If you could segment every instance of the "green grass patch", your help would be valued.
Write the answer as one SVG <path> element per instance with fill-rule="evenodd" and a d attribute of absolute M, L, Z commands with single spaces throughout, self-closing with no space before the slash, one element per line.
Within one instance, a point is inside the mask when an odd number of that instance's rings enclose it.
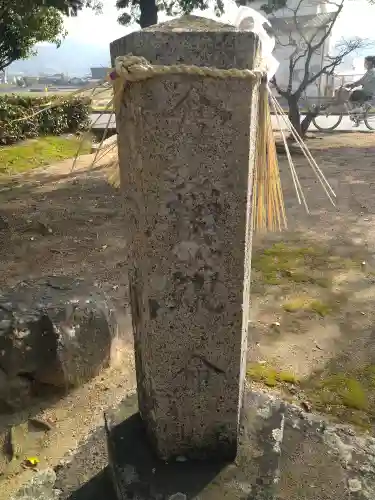
<path fill-rule="evenodd" d="M 260 383 L 271 388 L 281 388 L 290 385 L 296 386 L 306 400 L 310 402 L 314 411 L 329 414 L 337 420 L 353 424 L 365 429 L 372 428 L 375 422 L 375 365 L 367 365 L 349 373 L 341 372 L 334 374 L 319 373 L 315 379 L 301 380 L 293 373 L 281 370 L 269 365 L 260 363 L 252 363 L 247 366 L 247 380 Z M 288 395 L 286 390 L 284 396 Z"/>
<path fill-rule="evenodd" d="M 312 312 L 324 317 L 332 313 L 333 309 L 331 305 L 320 300 L 315 299 L 306 297 L 297 297 L 283 304 L 283 309 L 287 312 L 294 313 L 300 311 Z"/>
<path fill-rule="evenodd" d="M 294 385 L 299 383 L 298 378 L 292 373 L 275 369 L 275 368 L 263 364 L 257 363 L 253 363 L 248 365 L 247 370 L 247 378 L 254 381 L 263 383 L 269 387 L 275 387 L 279 383 L 293 384 Z"/>
<path fill-rule="evenodd" d="M 55 162 L 75 156 L 82 140 L 76 137 L 50 136 L 28 140 L 14 145 L 8 146 L 0 147 L 0 175 L 8 174 L 8 175 L 25 172 L 34 168 L 39 167 L 47 166 Z M 81 147 L 80 154 L 86 154 L 90 152 L 91 146 L 90 141 L 85 140 Z"/>

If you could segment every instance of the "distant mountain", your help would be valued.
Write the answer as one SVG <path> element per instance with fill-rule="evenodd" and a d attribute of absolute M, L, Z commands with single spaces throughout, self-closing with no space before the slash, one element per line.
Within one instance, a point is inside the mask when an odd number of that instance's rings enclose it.
<path fill-rule="evenodd" d="M 100 66 L 109 67 L 110 63 L 109 46 L 101 46 L 86 44 L 67 38 L 58 49 L 54 44 L 42 44 L 37 47 L 38 52 L 37 55 L 26 60 L 15 61 L 9 68 L 9 74 L 22 73 L 29 76 L 38 75 L 42 73 L 49 74 L 65 73 L 71 76 L 83 76 L 90 73 L 90 67 Z"/>

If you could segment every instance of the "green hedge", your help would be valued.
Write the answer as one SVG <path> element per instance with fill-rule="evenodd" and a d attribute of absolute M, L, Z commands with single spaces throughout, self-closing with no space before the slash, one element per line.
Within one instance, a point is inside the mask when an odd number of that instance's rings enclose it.
<path fill-rule="evenodd" d="M 12 95 L 0 96 L 0 145 L 6 145 L 13 144 L 24 139 L 33 138 L 44 135 L 60 135 L 64 133 L 74 133 L 82 131 L 89 127 L 89 120 L 91 101 L 87 98 L 76 98 L 50 108 L 47 107 L 52 103 L 51 98 L 45 97 L 35 97 Z M 45 110 L 41 113 L 37 112 L 45 107 Z"/>

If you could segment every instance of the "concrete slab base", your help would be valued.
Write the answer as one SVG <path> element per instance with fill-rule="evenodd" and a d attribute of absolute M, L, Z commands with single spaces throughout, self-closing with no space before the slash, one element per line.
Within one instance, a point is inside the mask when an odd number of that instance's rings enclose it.
<path fill-rule="evenodd" d="M 218 500 L 224 498 L 228 500 L 275 500 L 280 475 L 279 464 L 285 417 L 285 407 L 282 401 L 262 401 L 251 394 L 246 394 L 242 415 L 240 439 L 236 460 L 232 463 L 217 461 L 190 461 L 183 457 L 177 457 L 176 461 L 167 463 L 158 459 L 151 448 L 133 398 L 124 401 L 120 407 L 106 414 L 106 428 L 108 443 L 109 462 L 118 500 L 134 499 L 141 500 Z"/>
<path fill-rule="evenodd" d="M 55 487 L 63 492 L 60 500 L 108 500 L 127 499 L 196 500 L 200 499 L 295 500 L 375 500 L 375 438 L 368 433 L 356 433 L 352 427 L 330 422 L 315 414 L 305 412 L 297 406 L 277 401 L 269 393 L 246 393 L 241 431 L 241 443 L 235 464 L 177 462 L 173 464 L 163 464 L 155 458 L 145 437 L 137 411 L 137 395 L 133 394 L 106 416 L 106 430 L 100 427 L 80 445 L 74 456 L 69 456 L 68 464 L 58 467 Z M 107 448 L 109 444 L 111 470 L 107 466 L 108 458 Z M 114 483 L 117 488 L 117 495 L 113 490 Z"/>

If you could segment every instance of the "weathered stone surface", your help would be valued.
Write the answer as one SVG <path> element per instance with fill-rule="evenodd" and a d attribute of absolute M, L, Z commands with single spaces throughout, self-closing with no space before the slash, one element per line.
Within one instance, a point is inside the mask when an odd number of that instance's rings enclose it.
<path fill-rule="evenodd" d="M 107 299 L 101 292 L 91 285 L 81 280 L 66 278 L 52 277 L 34 281 L 22 282 L 0 298 L 0 386 L 0 399 L 12 409 L 16 409 L 22 401 L 22 393 L 27 398 L 30 387 L 30 380 L 67 388 L 84 382 L 99 373 L 102 368 L 108 366 L 112 341 L 116 333 L 113 316 Z M 20 393 L 16 394 L 17 386 Z"/>
<path fill-rule="evenodd" d="M 53 469 L 49 468 L 44 470 L 36 472 L 32 480 L 23 486 L 11 500 L 58 500 L 61 496 L 61 492 L 54 487 L 56 479 L 56 475 Z"/>
<path fill-rule="evenodd" d="M 168 64 L 178 62 L 202 65 L 206 56 L 199 53 L 202 39 L 205 42 L 207 53 L 216 58 L 217 67 L 227 67 L 226 56 L 221 53 L 219 46 L 223 44 L 222 40 L 216 39 L 213 33 L 221 32 L 225 33 L 237 31 L 234 26 L 193 15 L 187 15 L 180 18 L 155 25 L 133 33 L 114 41 L 109 45 L 113 64 L 117 56 L 130 53 L 145 57 L 151 62 L 157 64 Z M 228 46 L 224 41 L 225 49 L 230 51 L 230 57 L 234 58 L 236 49 L 233 44 Z M 189 32 L 188 44 L 184 45 L 184 39 L 187 32 Z M 196 58 L 195 62 L 190 60 L 183 60 L 184 56 Z M 213 54 L 214 47 L 218 48 L 217 53 Z M 248 57 L 249 49 L 247 52 L 244 56 Z M 239 49 L 245 50 L 244 46 Z M 169 44 L 165 45 L 166 40 Z"/>
<path fill-rule="evenodd" d="M 235 79 L 223 80 L 179 75 L 156 78 L 127 86 L 117 118 L 121 182 L 124 187 L 127 219 L 123 222 L 128 234 L 131 297 L 140 411 L 160 456 L 166 459 L 176 455 L 202 458 L 210 455 L 234 458 L 237 448 L 239 413 L 243 386 L 248 319 L 250 259 L 248 190 L 254 158 L 252 148 L 249 155 L 249 144 L 254 145 L 256 122 L 256 85 Z M 195 17 L 188 17 L 131 34 L 111 44 L 111 57 L 130 53 L 143 56 L 153 63 L 166 64 L 181 63 L 222 68 L 252 68 L 258 64 L 258 40 L 252 33 L 236 32 L 232 27 Z"/>
<path fill-rule="evenodd" d="M 326 500 L 369 500 L 375 498 L 375 438 L 366 434 L 361 434 L 349 426 L 332 423 L 315 414 L 302 412 L 300 408 L 290 404 L 286 405 L 284 435 L 280 465 L 280 477 L 277 500 Z M 262 395 L 263 399 L 269 400 L 268 396 Z"/>

